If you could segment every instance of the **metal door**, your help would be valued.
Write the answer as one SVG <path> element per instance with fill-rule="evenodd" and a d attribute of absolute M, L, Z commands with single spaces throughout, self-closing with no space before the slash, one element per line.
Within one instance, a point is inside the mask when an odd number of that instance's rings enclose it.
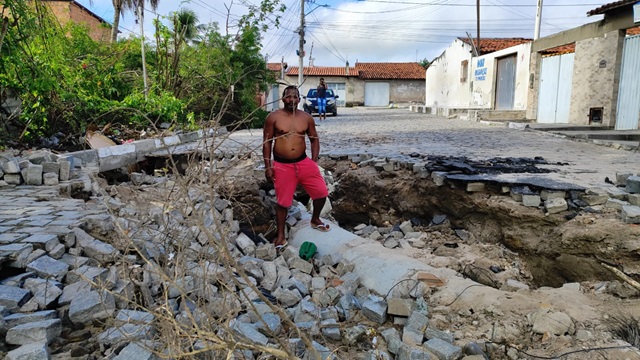
<path fill-rule="evenodd" d="M 617 115 L 615 127 L 616 130 L 633 130 L 638 129 L 638 124 L 640 120 L 640 35 L 626 37 L 624 42 L 618 99 L 617 110 Z"/>
<path fill-rule="evenodd" d="M 497 64 L 496 96 L 495 108 L 498 110 L 512 110 L 514 106 L 516 77 L 516 62 L 517 56 L 513 55 L 504 58 L 498 59 Z"/>
<path fill-rule="evenodd" d="M 385 82 L 365 82 L 365 106 L 389 106 L 389 83 Z"/>
<path fill-rule="evenodd" d="M 346 98 L 346 84 L 344 83 L 327 83 L 327 87 L 332 90 L 333 88 L 334 94 L 340 96 L 336 100 L 336 104 L 341 107 L 345 106 Z"/>
<path fill-rule="evenodd" d="M 569 115 L 571 92 L 574 57 L 574 53 L 548 57 L 543 58 L 541 64 L 539 93 L 538 96 L 538 112 L 537 123 L 568 123 Z"/>

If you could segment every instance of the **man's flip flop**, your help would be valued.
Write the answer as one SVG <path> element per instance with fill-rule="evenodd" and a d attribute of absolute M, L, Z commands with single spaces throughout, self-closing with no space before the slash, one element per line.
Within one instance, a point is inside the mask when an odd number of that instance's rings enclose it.
<path fill-rule="evenodd" d="M 275 246 L 276 251 L 281 251 L 285 249 L 288 245 L 288 242 L 286 240 L 284 244 L 276 245 Z"/>
<path fill-rule="evenodd" d="M 311 226 L 312 228 L 322 232 L 326 232 L 330 231 L 330 226 L 327 224 L 318 224 L 320 225 L 311 224 Z"/>

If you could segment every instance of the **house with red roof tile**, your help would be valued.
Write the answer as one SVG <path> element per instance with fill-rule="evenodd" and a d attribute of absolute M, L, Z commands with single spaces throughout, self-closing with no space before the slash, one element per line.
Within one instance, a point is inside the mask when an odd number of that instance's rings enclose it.
<path fill-rule="evenodd" d="M 334 67 L 311 66 L 303 68 L 303 84 L 299 87 L 301 95 L 306 95 L 309 89 L 316 88 L 320 78 L 324 78 L 325 82 L 338 95 L 337 102 L 338 106 L 388 106 L 392 104 L 401 104 L 424 103 L 424 95 L 426 71 L 419 63 L 367 63 L 357 62 L 354 66 Z M 285 85 L 298 83 L 298 67 L 288 67 L 284 64 L 269 63 L 268 68 L 282 75 L 277 95 L 280 95 Z M 275 93 L 273 90 L 269 96 L 270 101 L 275 103 Z"/>
<path fill-rule="evenodd" d="M 622 0 L 603 5 L 588 12 L 588 16 L 603 15 L 603 19 L 533 41 L 530 69 L 531 77 L 526 118 L 542 123 L 554 123 L 578 125 L 590 125 L 625 130 L 636 130 L 640 126 L 640 64 L 637 60 L 640 56 L 640 7 L 637 0 Z"/>
<path fill-rule="evenodd" d="M 530 51 L 531 39 L 519 38 L 481 38 L 479 44 L 476 39 L 456 38 L 442 54 L 432 61 L 427 70 L 425 94 L 425 108 L 427 112 L 447 116 L 458 113 L 486 116 L 499 111 L 502 117 L 513 119 L 524 118 L 527 105 Z"/>

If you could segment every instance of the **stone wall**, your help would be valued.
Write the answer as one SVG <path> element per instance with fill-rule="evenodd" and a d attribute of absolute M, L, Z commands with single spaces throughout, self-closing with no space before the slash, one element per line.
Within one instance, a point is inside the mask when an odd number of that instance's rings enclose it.
<path fill-rule="evenodd" d="M 577 41 L 575 53 L 569 123 L 589 125 L 589 108 L 603 107 L 603 116 L 602 125 L 614 126 L 619 82 L 620 63 L 622 54 L 624 35 L 622 31 L 617 30 L 605 34 L 601 37 Z"/>

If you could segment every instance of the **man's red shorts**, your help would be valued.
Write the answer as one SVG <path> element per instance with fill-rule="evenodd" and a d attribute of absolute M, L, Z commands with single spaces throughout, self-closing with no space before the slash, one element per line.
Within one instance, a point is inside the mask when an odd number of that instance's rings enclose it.
<path fill-rule="evenodd" d="M 277 161 L 273 161 L 274 177 L 274 186 L 276 194 L 277 202 L 280 206 L 287 208 L 292 205 L 293 198 L 297 185 L 301 184 L 312 200 L 328 197 L 328 191 L 324 179 L 319 170 L 318 164 L 306 156 L 304 159 L 293 163 L 282 163 Z"/>

